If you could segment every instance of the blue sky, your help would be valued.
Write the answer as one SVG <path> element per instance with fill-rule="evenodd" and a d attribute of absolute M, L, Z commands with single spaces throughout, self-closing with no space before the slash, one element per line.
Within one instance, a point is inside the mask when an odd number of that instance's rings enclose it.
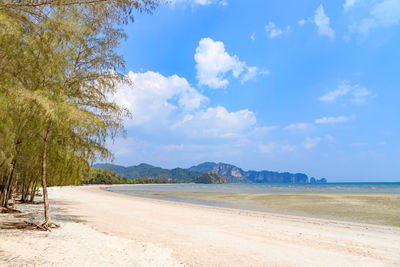
<path fill-rule="evenodd" d="M 115 155 L 114 164 L 135 165 L 143 162 L 167 168 L 192 166 L 205 161 L 226 162 L 246 169 L 299 172 L 318 177 L 326 177 L 330 181 L 400 181 L 399 135 L 400 63 L 400 0 L 289 1 L 175 0 L 169 5 L 162 5 L 151 15 L 138 13 L 135 23 L 126 26 L 128 37 L 122 44 L 120 51 L 126 61 L 126 73 L 132 81 L 132 86 L 122 85 L 115 97 L 115 101 L 131 110 L 134 119 L 126 121 L 127 137 L 118 139 L 110 147 Z"/>

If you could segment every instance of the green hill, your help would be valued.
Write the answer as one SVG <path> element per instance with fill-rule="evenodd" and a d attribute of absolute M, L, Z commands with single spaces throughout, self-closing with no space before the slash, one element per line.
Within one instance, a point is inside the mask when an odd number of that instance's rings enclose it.
<path fill-rule="evenodd" d="M 208 172 L 204 173 L 195 179 L 195 183 L 210 184 L 219 184 L 228 183 L 227 179 L 215 173 L 211 172 Z"/>
<path fill-rule="evenodd" d="M 129 179 L 133 179 L 141 177 L 164 178 L 168 178 L 173 179 L 179 182 L 193 182 L 196 178 L 202 174 L 202 172 L 187 170 L 189 169 L 176 168 L 171 170 L 158 167 L 143 163 L 136 166 L 127 167 L 111 164 L 95 164 L 93 167 L 95 168 L 108 169 L 115 172 L 119 175 L 125 177 Z"/>
<path fill-rule="evenodd" d="M 224 163 L 206 162 L 187 169 L 182 168 L 166 169 L 143 163 L 136 166 L 127 167 L 110 164 L 95 164 L 93 168 L 106 168 L 116 172 L 118 175 L 132 179 L 140 177 L 163 178 L 175 179 L 178 182 L 194 182 L 201 175 L 205 173 L 211 172 L 221 177 L 226 179 L 228 183 L 309 183 L 308 175 L 301 173 L 277 172 L 263 170 L 261 171 L 254 171 L 252 170 L 246 171 L 236 166 Z M 321 179 L 320 182 L 326 182 L 326 179 Z M 315 178 L 311 182 L 318 181 Z M 217 179 L 214 181 L 221 181 Z"/>

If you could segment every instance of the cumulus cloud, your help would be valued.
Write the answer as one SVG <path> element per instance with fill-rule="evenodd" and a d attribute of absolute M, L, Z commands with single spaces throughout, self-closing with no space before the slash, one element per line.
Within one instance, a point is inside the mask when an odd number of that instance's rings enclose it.
<path fill-rule="evenodd" d="M 318 33 L 321 35 L 323 35 L 327 36 L 332 40 L 333 40 L 335 35 L 333 30 L 330 26 L 330 18 L 326 15 L 322 4 L 316 9 L 314 17 L 314 22 L 316 25 L 318 29 Z"/>
<path fill-rule="evenodd" d="M 165 134 L 170 134 L 176 136 L 183 136 L 187 138 L 236 138 L 244 136 L 248 134 L 254 129 L 256 122 L 256 117 L 254 113 L 247 109 L 231 112 L 222 106 L 212 107 L 207 107 L 209 99 L 190 86 L 187 80 L 176 75 L 166 77 L 159 73 L 150 71 L 143 73 L 138 73 L 130 72 L 127 76 L 131 83 L 122 85 L 112 99 L 120 105 L 130 110 L 134 117 L 127 122 L 128 127 L 139 127 L 138 129 L 148 129 Z"/>
<path fill-rule="evenodd" d="M 344 116 L 346 115 L 335 117 L 323 117 L 315 120 L 315 123 L 318 124 L 332 124 L 348 122 L 348 121 L 353 120 L 357 117 L 354 114 L 350 116 Z"/>
<path fill-rule="evenodd" d="M 363 36 L 367 36 L 370 31 L 375 28 L 386 27 L 399 24 L 400 22 L 400 1 L 396 0 L 384 0 L 376 3 L 372 5 L 369 9 L 370 16 L 364 18 L 359 21 L 354 23 L 349 26 L 349 35 L 355 34 L 359 34 Z M 345 37 L 348 38 L 349 36 Z"/>
<path fill-rule="evenodd" d="M 311 130 L 313 127 L 312 123 L 293 123 L 285 127 L 285 130 L 288 130 L 294 132 L 305 132 Z"/>
<path fill-rule="evenodd" d="M 234 78 L 240 78 L 242 82 L 245 82 L 256 77 L 259 72 L 257 67 L 250 67 L 244 62 L 239 60 L 239 58 L 235 55 L 230 55 L 225 49 L 223 42 L 213 40 L 209 38 L 204 38 L 200 40 L 199 45 L 196 49 L 196 53 L 194 57 L 196 62 L 197 78 L 199 82 L 199 85 L 205 85 L 211 88 L 225 88 L 229 83 L 227 74 L 231 72 Z"/>
<path fill-rule="evenodd" d="M 360 104 L 364 103 L 367 99 L 373 96 L 372 92 L 369 90 L 365 88 L 358 85 L 359 84 L 352 85 L 347 81 L 343 81 L 338 87 L 337 89 L 328 92 L 324 95 L 318 98 L 319 101 L 328 102 L 334 102 L 339 98 L 345 98 L 346 100 L 356 104 Z"/>
<path fill-rule="evenodd" d="M 130 71 L 127 76 L 132 85 L 122 85 L 114 96 L 114 100 L 120 105 L 130 110 L 133 115 L 133 119 L 128 122 L 129 125 L 136 125 L 145 124 L 151 122 L 156 122 L 161 125 L 165 125 L 169 123 L 169 117 L 175 114 L 187 112 L 198 109 L 202 105 L 208 102 L 208 98 L 201 94 L 188 83 L 187 80 L 176 75 L 166 77 L 156 72 L 135 73 Z"/>
<path fill-rule="evenodd" d="M 246 109 L 234 112 L 230 112 L 220 105 L 214 108 L 208 108 L 204 110 L 200 110 L 192 114 L 188 114 L 181 120 L 176 122 L 171 128 L 173 130 L 180 133 L 184 133 L 193 137 L 218 138 L 233 138 L 241 136 L 251 128 L 256 122 L 256 117 L 254 113 Z"/>
<path fill-rule="evenodd" d="M 283 32 L 280 28 L 276 27 L 276 26 L 274 22 L 270 22 L 265 26 L 265 30 L 270 39 L 275 38 L 283 34 Z"/>

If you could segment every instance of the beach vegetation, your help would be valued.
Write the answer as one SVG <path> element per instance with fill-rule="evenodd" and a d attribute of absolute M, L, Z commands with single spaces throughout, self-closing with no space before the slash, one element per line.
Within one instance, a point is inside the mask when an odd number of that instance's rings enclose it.
<path fill-rule="evenodd" d="M 206 172 L 195 179 L 195 183 L 210 184 L 219 184 L 228 183 L 227 179 L 213 172 Z"/>
<path fill-rule="evenodd" d="M 112 155 L 105 145 L 107 141 L 124 134 L 123 119 L 132 115 L 128 111 L 111 101 L 109 96 L 115 93 L 121 83 L 127 82 L 121 72 L 124 67 L 123 58 L 115 51 L 126 36 L 122 26 L 134 20 L 134 12 L 151 12 L 160 2 L 156 0 L 98 0 L 94 1 L 84 0 L 1 0 L 0 5 L 0 206 L 9 209 L 9 201 L 19 195 L 22 202 L 33 202 L 38 189 L 42 188 L 44 207 L 44 222 L 34 223 L 39 229 L 48 230 L 56 225 L 51 222 L 47 186 L 52 185 L 80 184 L 90 172 L 91 163 L 98 159 L 112 159 Z"/>
<path fill-rule="evenodd" d="M 104 169 L 97 169 L 93 168 L 89 177 L 90 178 L 83 181 L 82 180 L 82 184 L 157 184 L 176 183 L 177 180 L 164 177 L 139 177 L 132 179 L 128 179 L 127 177 L 123 177 L 117 174 L 117 173 L 106 168 Z"/>

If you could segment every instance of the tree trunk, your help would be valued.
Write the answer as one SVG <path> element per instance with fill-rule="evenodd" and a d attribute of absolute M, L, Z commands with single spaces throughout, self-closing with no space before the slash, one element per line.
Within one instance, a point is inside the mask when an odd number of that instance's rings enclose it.
<path fill-rule="evenodd" d="M 7 185 L 8 179 L 8 174 L 4 175 L 3 176 L 1 187 L 0 190 L 1 188 L 0 197 L 0 207 L 3 207 L 3 203 L 6 192 Z"/>
<path fill-rule="evenodd" d="M 34 202 L 34 198 L 36 193 L 37 183 L 35 180 L 34 182 L 30 192 L 30 197 L 29 202 L 32 203 Z"/>
<path fill-rule="evenodd" d="M 48 225 L 50 221 L 49 202 L 47 188 L 46 177 L 46 173 L 47 153 L 47 148 L 48 142 L 51 132 L 51 125 L 50 125 L 47 130 L 46 134 L 43 141 L 44 141 L 44 148 L 42 158 L 42 186 L 43 190 L 44 210 L 44 214 L 45 220 L 42 225 Z"/>
<path fill-rule="evenodd" d="M 17 161 L 13 160 L 12 165 L 12 169 L 8 178 L 5 179 L 4 187 L 2 189 L 0 201 L 1 206 L 7 208 L 8 206 L 8 199 L 10 198 L 10 194 L 11 188 L 13 182 L 14 172 L 16 162 Z"/>

